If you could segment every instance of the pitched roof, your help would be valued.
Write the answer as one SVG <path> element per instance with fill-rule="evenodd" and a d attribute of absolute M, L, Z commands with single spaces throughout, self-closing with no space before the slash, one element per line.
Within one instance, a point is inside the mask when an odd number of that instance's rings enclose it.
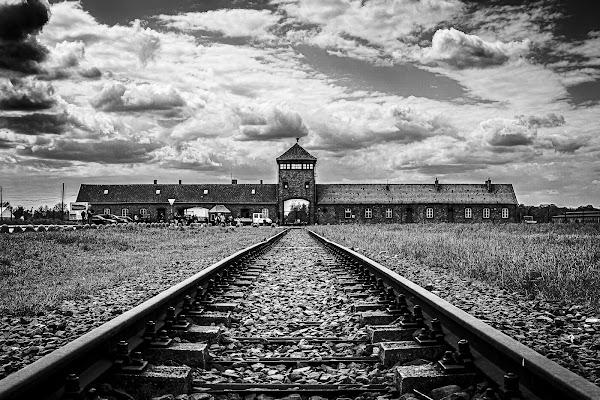
<path fill-rule="evenodd" d="M 210 213 L 231 213 L 231 212 L 228 208 L 223 205 L 219 204 L 220 205 L 216 205 L 209 210 Z"/>
<path fill-rule="evenodd" d="M 437 191 L 434 184 L 317 184 L 317 204 L 324 204 L 440 204 L 518 204 L 513 188 L 511 184 L 492 184 L 492 191 L 489 193 L 485 184 L 440 184 Z"/>
<path fill-rule="evenodd" d="M 95 185 L 81 184 L 77 200 L 79 202 L 102 203 L 157 203 L 168 204 L 168 199 L 175 199 L 175 205 L 182 203 L 215 204 L 277 204 L 277 185 L 272 184 L 153 184 L 109 185 Z"/>
<path fill-rule="evenodd" d="M 316 161 L 317 159 L 306 151 L 306 150 L 297 143 L 295 143 L 292 147 L 276 159 L 278 161 L 286 161 L 284 160 L 296 161 L 305 160 Z"/>

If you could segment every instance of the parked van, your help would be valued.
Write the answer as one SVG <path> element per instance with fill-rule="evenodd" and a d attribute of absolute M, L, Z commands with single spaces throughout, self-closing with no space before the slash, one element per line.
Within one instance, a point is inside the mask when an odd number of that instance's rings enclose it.
<path fill-rule="evenodd" d="M 263 213 L 253 213 L 252 222 L 253 224 L 264 225 L 268 225 L 272 224 L 272 220 L 270 218 L 266 217 L 265 217 Z"/>

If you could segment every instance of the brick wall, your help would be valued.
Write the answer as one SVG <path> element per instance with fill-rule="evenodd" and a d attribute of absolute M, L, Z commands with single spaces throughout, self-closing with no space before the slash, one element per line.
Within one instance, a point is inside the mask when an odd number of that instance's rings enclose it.
<path fill-rule="evenodd" d="M 127 208 L 131 217 L 135 215 L 140 215 L 140 209 L 145 208 L 149 213 L 150 221 L 157 221 L 158 215 L 159 208 L 165 209 L 167 217 L 171 217 L 171 210 L 177 212 L 186 208 L 199 207 L 210 209 L 216 204 L 176 204 L 172 207 L 168 204 L 158 204 L 154 203 L 140 204 L 129 204 L 125 203 L 119 204 L 109 204 L 93 203 L 91 207 L 96 215 L 103 214 L 105 208 L 110 208 L 111 214 L 122 215 L 122 209 Z M 276 204 L 226 204 L 222 204 L 231 211 L 234 218 L 240 217 L 242 209 L 248 209 L 250 216 L 254 213 L 262 212 L 263 208 L 269 209 L 269 216 L 274 222 L 277 218 L 278 209 Z"/>
<path fill-rule="evenodd" d="M 320 224 L 359 223 L 408 223 L 411 216 L 414 223 L 428 223 L 451 222 L 469 223 L 478 222 L 517 222 L 516 205 L 442 205 L 438 204 L 430 205 L 419 204 L 409 205 L 373 205 L 351 204 L 349 205 L 318 205 L 316 212 L 316 222 Z M 490 218 L 483 219 L 483 208 L 490 208 Z M 355 218 L 345 218 L 346 207 L 350 209 Z M 433 218 L 427 218 L 426 211 L 428 207 L 433 208 Z M 508 218 L 502 218 L 502 208 L 508 208 L 509 212 Z M 471 218 L 465 218 L 465 208 L 471 208 Z M 371 210 L 372 218 L 367 218 L 365 212 L 367 208 Z M 392 218 L 387 218 L 386 213 L 387 208 L 392 210 Z"/>
<path fill-rule="evenodd" d="M 309 209 L 309 224 L 313 224 L 315 221 L 316 188 L 315 186 L 314 169 L 312 170 L 279 170 L 278 193 L 279 217 L 279 222 L 283 221 L 284 203 L 286 200 L 299 198 L 307 200 L 310 202 Z M 284 183 L 288 183 L 286 189 Z M 305 187 L 308 182 L 308 188 Z"/>

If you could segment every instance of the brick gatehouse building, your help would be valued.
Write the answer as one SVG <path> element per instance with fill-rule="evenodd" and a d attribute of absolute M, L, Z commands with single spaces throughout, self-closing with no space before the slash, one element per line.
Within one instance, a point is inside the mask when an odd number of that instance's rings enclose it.
<path fill-rule="evenodd" d="M 206 209 L 211 218 L 216 211 L 231 213 L 234 218 L 241 217 L 247 218 L 258 212 L 266 214 L 273 220 L 281 223 L 299 219 L 309 224 L 368 223 L 485 222 L 516 222 L 518 202 L 511 184 L 494 184 L 488 179 L 484 184 L 440 184 L 437 179 L 431 184 L 316 184 L 315 179 L 316 159 L 297 143 L 276 159 L 279 171 L 277 184 L 237 184 L 236 179 L 229 184 L 181 184 L 160 184 L 156 181 L 152 184 L 110 185 L 94 185 L 82 184 L 77 197 L 77 202 L 88 202 L 96 214 L 102 213 L 124 215 L 137 215 L 146 220 L 154 221 L 164 219 L 168 220 L 177 214 L 181 215 L 187 209 Z M 294 208 L 294 216 L 298 219 L 289 218 L 290 208 Z"/>

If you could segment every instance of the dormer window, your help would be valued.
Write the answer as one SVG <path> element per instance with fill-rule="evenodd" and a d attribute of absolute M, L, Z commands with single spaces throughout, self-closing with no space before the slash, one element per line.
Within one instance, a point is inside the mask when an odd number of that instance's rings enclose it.
<path fill-rule="evenodd" d="M 103 195 L 107 195 L 109 192 L 108 188 L 107 190 L 106 188 L 103 193 L 105 194 Z"/>
<path fill-rule="evenodd" d="M 256 192 L 256 190 L 254 189 L 252 189 L 251 193 L 254 195 Z"/>
<path fill-rule="evenodd" d="M 160 195 L 161 191 L 160 189 L 156 189 L 156 195 Z"/>
<path fill-rule="evenodd" d="M 210 192 L 209 191 L 208 189 L 204 189 L 203 191 L 204 195 L 206 195 Z"/>

